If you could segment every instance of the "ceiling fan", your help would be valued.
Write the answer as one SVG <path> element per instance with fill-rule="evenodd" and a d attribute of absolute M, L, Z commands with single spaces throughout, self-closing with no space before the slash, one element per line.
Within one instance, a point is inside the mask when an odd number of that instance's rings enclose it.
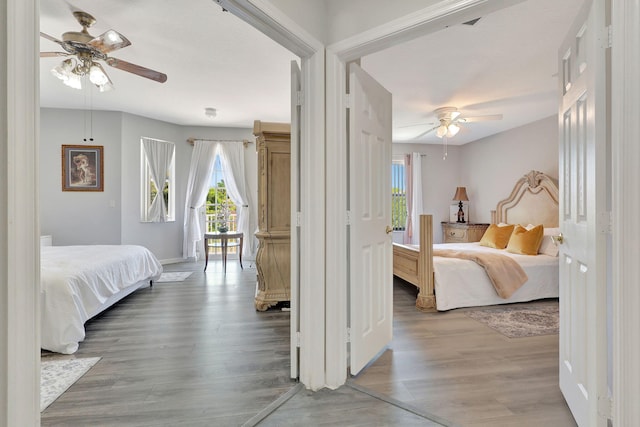
<path fill-rule="evenodd" d="M 504 116 L 501 114 L 467 117 L 463 117 L 456 107 L 442 107 L 435 110 L 434 115 L 438 118 L 438 123 L 425 123 L 406 126 L 404 127 L 423 126 L 427 124 L 435 125 L 411 139 L 418 139 L 434 130 L 437 137 L 442 138 L 446 137 L 449 138 L 455 136 L 460 130 L 460 124 L 494 120 L 501 120 Z"/>
<path fill-rule="evenodd" d="M 61 46 L 64 52 L 41 52 L 39 57 L 69 57 L 51 70 L 54 75 L 62 80 L 64 84 L 77 89 L 82 88 L 81 77 L 88 75 L 90 81 L 98 87 L 101 92 L 112 89 L 113 84 L 98 60 L 110 66 L 128 72 L 162 83 L 167 80 L 166 74 L 109 56 L 111 52 L 131 45 L 130 41 L 124 36 L 116 31 L 111 29 L 96 37 L 89 34 L 88 28 L 95 24 L 96 19 L 88 13 L 80 10 L 73 10 L 73 15 L 82 27 L 82 31 L 70 31 L 62 34 L 62 41 L 43 32 L 39 34 L 44 38 L 56 43 Z"/>

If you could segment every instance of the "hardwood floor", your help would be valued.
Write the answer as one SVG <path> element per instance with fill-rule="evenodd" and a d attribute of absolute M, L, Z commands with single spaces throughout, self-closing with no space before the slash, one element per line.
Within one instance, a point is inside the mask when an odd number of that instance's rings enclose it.
<path fill-rule="evenodd" d="M 444 418 L 458 425 L 471 427 L 488 426 L 572 426 L 576 425 L 562 396 L 558 384 L 558 335 L 551 335 L 520 338 L 508 338 L 463 314 L 469 309 L 457 309 L 446 312 L 424 313 L 414 309 L 416 287 L 396 279 L 394 286 L 394 338 L 389 350 L 384 353 L 353 381 L 358 384 L 387 395 Z M 541 301 L 519 305 L 548 304 Z"/>
<path fill-rule="evenodd" d="M 575 426 L 558 389 L 557 336 L 509 339 L 468 317 L 460 310 L 444 313 L 423 313 L 415 310 L 415 288 L 402 282 L 395 285 L 394 340 L 389 349 L 347 385 L 335 391 L 325 390 L 314 392 L 292 390 L 297 384 L 289 379 L 289 312 L 277 310 L 257 312 L 253 305 L 256 271 L 246 263 L 242 271 L 236 261 L 230 260 L 224 276 L 221 261 L 210 261 L 207 273 L 202 272 L 203 263 L 185 263 L 165 266 L 166 271 L 194 271 L 184 282 L 162 283 L 137 291 L 86 325 L 87 337 L 74 357 L 103 357 L 94 367 L 42 413 L 42 426 L 238 426 L 242 425 L 293 426 L 303 425 L 432 426 L 440 424 L 420 416 L 434 414 L 450 421 L 440 420 L 442 425 L 481 426 Z M 292 396 L 272 413 L 259 416 L 270 404 L 291 390 Z M 393 403 L 394 399 L 417 408 L 416 412 L 408 412 Z M 391 404 L 380 399 L 379 395 L 389 396 Z"/>

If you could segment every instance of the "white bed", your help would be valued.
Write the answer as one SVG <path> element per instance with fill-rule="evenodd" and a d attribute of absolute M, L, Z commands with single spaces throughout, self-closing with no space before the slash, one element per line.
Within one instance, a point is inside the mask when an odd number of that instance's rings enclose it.
<path fill-rule="evenodd" d="M 434 257 L 434 275 L 437 310 L 446 310 L 463 307 L 479 306 L 529 301 L 546 298 L 555 298 L 559 296 L 558 282 L 559 272 L 558 257 L 540 254 L 535 256 L 514 254 L 506 251 L 491 248 L 474 243 L 434 244 L 434 250 L 447 249 L 496 253 L 507 256 L 515 260 L 522 267 L 528 278 L 527 282 L 516 291 L 511 297 L 504 299 L 497 294 L 488 276 L 480 265 L 472 261 L 453 258 Z"/>
<path fill-rule="evenodd" d="M 536 255 L 518 255 L 501 250 L 484 247 L 477 243 L 455 244 L 433 244 L 432 215 L 420 215 L 420 246 L 394 244 L 393 255 L 393 267 L 395 275 L 417 286 L 419 290 L 416 306 L 422 310 L 447 310 L 455 308 L 520 302 L 559 297 L 559 268 L 558 257 L 540 254 Z M 518 180 L 509 197 L 499 202 L 496 211 L 492 211 L 492 223 L 527 224 L 542 224 L 546 228 L 557 230 L 558 224 L 558 190 L 554 180 L 539 171 L 531 171 Z M 497 293 L 484 269 L 473 261 L 461 259 L 434 256 L 435 249 L 469 249 L 497 253 L 513 258 L 523 267 L 528 279 L 510 298 L 501 298 Z"/>
<path fill-rule="evenodd" d="M 41 246 L 41 349 L 59 353 L 71 354 L 78 350 L 79 342 L 84 340 L 85 334 L 84 323 L 138 288 L 149 285 L 162 274 L 162 266 L 155 256 L 147 249 L 141 246 L 129 245 L 90 245 L 88 246 Z"/>

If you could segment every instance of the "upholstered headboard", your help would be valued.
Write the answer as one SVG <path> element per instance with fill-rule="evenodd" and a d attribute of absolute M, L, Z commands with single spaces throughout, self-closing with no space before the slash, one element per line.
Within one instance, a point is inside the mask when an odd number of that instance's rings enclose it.
<path fill-rule="evenodd" d="M 499 223 L 520 224 L 524 225 L 531 224 L 537 225 L 542 224 L 547 228 L 554 228 L 559 226 L 559 193 L 557 184 L 555 180 L 542 172 L 532 170 L 517 181 L 509 197 L 499 202 L 495 211 L 491 211 L 493 223 Z"/>

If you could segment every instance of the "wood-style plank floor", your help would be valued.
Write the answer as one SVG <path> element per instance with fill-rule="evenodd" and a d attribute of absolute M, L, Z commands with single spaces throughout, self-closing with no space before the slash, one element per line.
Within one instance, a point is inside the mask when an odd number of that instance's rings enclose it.
<path fill-rule="evenodd" d="M 256 313 L 253 305 L 256 271 L 246 263 L 242 271 L 236 261 L 229 260 L 226 276 L 219 261 L 210 261 L 207 273 L 202 272 L 203 263 L 185 263 L 165 266 L 165 271 L 194 271 L 185 282 L 161 283 L 138 291 L 86 324 L 87 336 L 74 357 L 101 356 L 101 360 L 41 414 L 43 426 L 240 426 L 255 419 L 269 405 L 297 385 L 289 377 L 289 312 L 277 310 Z M 419 413 L 433 414 L 450 421 L 441 424 L 468 426 L 575 426 L 558 389 L 558 336 L 509 339 L 468 317 L 460 310 L 443 313 L 422 313 L 415 310 L 415 288 L 399 281 L 394 288 L 394 339 L 391 346 L 363 372 L 337 391 L 323 390 L 319 392 L 300 391 L 258 423 L 267 426 L 310 426 L 314 425 L 369 426 L 433 426 L 439 424 L 375 397 L 384 395 L 417 408 Z"/>

